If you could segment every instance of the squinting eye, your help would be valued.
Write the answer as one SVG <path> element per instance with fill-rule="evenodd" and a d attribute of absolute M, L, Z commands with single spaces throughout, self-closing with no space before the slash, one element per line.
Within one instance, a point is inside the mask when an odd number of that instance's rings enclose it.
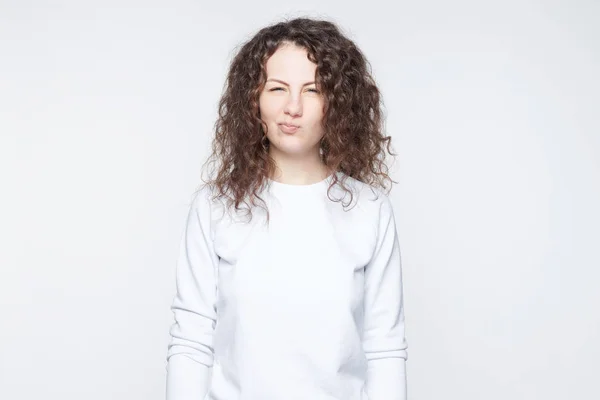
<path fill-rule="evenodd" d="M 269 90 L 272 91 L 283 90 L 283 88 L 279 87 L 275 87 Z"/>
<path fill-rule="evenodd" d="M 314 93 L 319 93 L 319 91 L 315 89 L 308 89 L 308 91 L 310 91 Z"/>

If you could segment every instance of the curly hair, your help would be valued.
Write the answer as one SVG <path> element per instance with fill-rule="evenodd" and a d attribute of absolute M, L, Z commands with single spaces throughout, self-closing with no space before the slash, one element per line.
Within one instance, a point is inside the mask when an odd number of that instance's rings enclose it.
<path fill-rule="evenodd" d="M 226 199 L 228 207 L 239 211 L 244 204 L 251 217 L 251 207 L 259 205 L 268 212 L 266 204 L 260 195 L 276 168 L 275 161 L 269 156 L 269 144 L 266 135 L 267 126 L 261 119 L 259 107 L 259 97 L 266 83 L 266 62 L 282 44 L 292 44 L 306 49 L 310 61 L 316 64 L 316 83 L 324 97 L 324 112 L 322 123 L 325 134 L 321 142 L 321 159 L 328 171 L 344 173 L 334 175 L 327 192 L 337 183 L 352 197 L 351 189 L 344 184 L 348 176 L 389 193 L 388 183 L 397 183 L 390 178 L 386 162 L 386 153 L 395 156 L 390 147 L 391 137 L 383 135 L 383 102 L 378 88 L 371 74 L 371 67 L 360 49 L 331 21 L 297 18 L 264 27 L 242 46 L 232 60 L 218 108 L 218 118 L 214 126 L 215 135 L 212 144 L 212 153 L 202 168 L 211 166 L 209 179 L 202 180 L 216 190 L 214 198 Z"/>

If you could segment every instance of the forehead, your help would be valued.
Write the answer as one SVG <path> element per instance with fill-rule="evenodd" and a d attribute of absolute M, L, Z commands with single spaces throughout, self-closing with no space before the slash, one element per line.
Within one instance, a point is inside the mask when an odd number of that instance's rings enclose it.
<path fill-rule="evenodd" d="M 316 71 L 316 64 L 310 61 L 306 49 L 295 45 L 288 44 L 284 44 L 276 50 L 276 51 L 267 61 L 266 66 L 266 70 L 268 78 L 277 78 L 291 82 L 295 80 L 302 81 L 314 79 Z"/>

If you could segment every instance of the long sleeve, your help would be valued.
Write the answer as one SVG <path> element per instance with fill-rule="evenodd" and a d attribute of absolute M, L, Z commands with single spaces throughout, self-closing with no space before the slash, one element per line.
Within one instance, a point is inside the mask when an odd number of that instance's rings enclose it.
<path fill-rule="evenodd" d="M 166 400 L 203 400 L 208 390 L 213 359 L 213 333 L 216 321 L 216 270 L 219 259 L 214 250 L 211 228 L 211 215 L 210 204 L 204 187 L 195 197 L 189 210 L 186 225 L 180 243 L 176 269 L 176 293 L 171 308 L 174 314 L 175 321 L 170 330 L 170 341 L 167 353 L 167 375 Z"/>
<path fill-rule="evenodd" d="M 370 400 L 407 400 L 406 375 L 407 343 L 405 337 L 402 278 L 400 252 L 393 210 L 389 198 L 382 194 L 384 198 L 381 203 L 376 247 L 372 258 L 365 270 L 365 310 L 363 346 L 368 361 L 367 384 L 367 390 Z"/>

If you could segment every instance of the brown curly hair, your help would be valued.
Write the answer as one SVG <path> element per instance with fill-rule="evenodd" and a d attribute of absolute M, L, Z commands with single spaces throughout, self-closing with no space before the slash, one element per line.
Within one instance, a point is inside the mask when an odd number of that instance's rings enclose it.
<path fill-rule="evenodd" d="M 268 26 L 258 31 L 250 40 L 243 44 L 232 60 L 218 108 L 218 118 L 214 126 L 215 134 L 212 144 L 212 153 L 202 168 L 211 167 L 209 179 L 203 181 L 215 190 L 215 198 L 227 199 L 228 208 L 239 210 L 245 205 L 251 218 L 251 209 L 259 201 L 262 208 L 267 209 L 266 204 L 260 195 L 276 168 L 275 161 L 269 156 L 266 134 L 267 125 L 260 118 L 259 97 L 266 83 L 266 62 L 282 44 L 293 44 L 306 49 L 309 60 L 316 64 L 316 84 L 324 97 L 324 114 L 322 122 L 325 134 L 321 142 L 321 159 L 330 172 L 342 172 L 340 181 L 335 173 L 327 192 L 337 183 L 352 197 L 351 189 L 343 185 L 348 176 L 389 193 L 393 181 L 388 174 L 388 167 L 385 162 L 386 154 L 395 155 L 390 148 L 391 137 L 383 135 L 383 102 L 378 88 L 371 74 L 370 65 L 355 43 L 343 35 L 338 27 L 331 21 L 297 18 Z"/>

